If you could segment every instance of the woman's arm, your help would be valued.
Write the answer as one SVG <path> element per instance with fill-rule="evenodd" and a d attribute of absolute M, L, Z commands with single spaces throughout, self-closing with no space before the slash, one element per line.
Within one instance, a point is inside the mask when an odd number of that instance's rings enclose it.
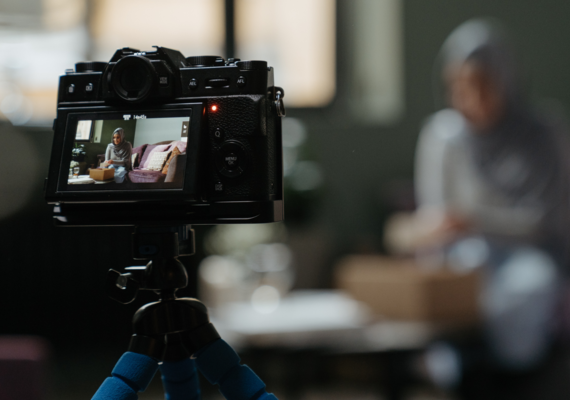
<path fill-rule="evenodd" d="M 470 187 L 472 183 L 469 176 L 465 175 L 465 161 L 466 156 L 463 144 L 463 138 L 465 126 L 463 118 L 455 111 L 447 109 L 437 113 L 430 118 L 421 130 L 418 140 L 415 157 L 415 172 L 414 179 L 417 208 L 414 221 L 415 243 L 416 247 L 445 245 L 470 230 L 472 226 L 471 216 L 467 211 L 464 201 L 465 196 L 471 191 Z"/>
<path fill-rule="evenodd" d="M 113 164 L 113 161 L 111 160 L 112 156 L 112 150 L 110 145 L 108 145 L 105 154 L 105 159 L 104 163 L 107 164 L 104 166 L 108 166 L 109 164 Z"/>
<path fill-rule="evenodd" d="M 128 155 L 123 158 L 121 158 L 115 155 L 112 150 L 110 146 L 107 149 L 105 159 L 106 157 L 106 162 L 109 164 L 113 164 L 113 165 L 126 167 L 130 166 L 130 159 L 132 151 L 132 146 L 129 146 L 129 148 Z"/>
<path fill-rule="evenodd" d="M 416 200 L 418 208 L 427 208 L 445 211 L 452 207 L 454 190 L 453 185 L 458 182 L 453 176 L 456 168 L 457 158 L 461 156 L 453 145 L 453 140 L 460 132 L 463 121 L 457 113 L 451 110 L 444 110 L 431 117 L 421 130 L 416 148 L 414 181 Z"/>

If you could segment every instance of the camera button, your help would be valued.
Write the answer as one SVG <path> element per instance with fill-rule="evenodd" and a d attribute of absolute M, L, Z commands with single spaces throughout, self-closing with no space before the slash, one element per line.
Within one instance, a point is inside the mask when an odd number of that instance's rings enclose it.
<path fill-rule="evenodd" d="M 246 168 L 247 160 L 246 152 L 240 143 L 233 141 L 229 141 L 224 143 L 218 152 L 216 158 L 216 165 L 219 173 L 225 177 L 232 178 L 242 175 Z"/>
<path fill-rule="evenodd" d="M 74 84 L 70 84 L 67 88 L 67 93 L 70 94 L 74 94 L 75 92 L 75 86 Z"/>
<path fill-rule="evenodd" d="M 92 92 L 93 90 L 93 85 L 92 83 L 88 83 L 85 88 L 85 91 L 88 92 Z"/>
<path fill-rule="evenodd" d="M 224 134 L 223 130 L 220 128 L 216 128 L 213 132 L 212 134 L 215 141 L 218 142 L 224 141 L 223 140 L 225 135 Z"/>
<path fill-rule="evenodd" d="M 198 81 L 194 78 L 192 78 L 189 83 L 189 88 L 192 90 L 194 90 L 198 88 Z"/>
<path fill-rule="evenodd" d="M 159 82 L 160 86 L 168 86 L 169 84 L 168 76 L 160 76 L 159 78 Z"/>
<path fill-rule="evenodd" d="M 224 160 L 225 168 L 228 170 L 233 170 L 238 168 L 240 163 L 240 158 L 236 153 L 230 152 L 232 153 L 227 154 L 224 156 Z"/>
<path fill-rule="evenodd" d="M 225 78 L 214 78 L 207 80 L 207 88 L 218 88 L 225 87 L 229 85 L 229 79 Z"/>
<path fill-rule="evenodd" d="M 220 182 L 216 182 L 214 185 L 214 191 L 219 192 L 223 192 L 223 184 Z"/>
<path fill-rule="evenodd" d="M 226 177 L 230 178 L 234 178 L 239 176 L 244 172 L 243 168 L 240 167 L 229 170 L 231 169 L 223 169 L 219 172 Z"/>
<path fill-rule="evenodd" d="M 244 87 L 246 84 L 246 78 L 243 76 L 239 76 L 237 80 L 237 86 L 240 87 Z"/>

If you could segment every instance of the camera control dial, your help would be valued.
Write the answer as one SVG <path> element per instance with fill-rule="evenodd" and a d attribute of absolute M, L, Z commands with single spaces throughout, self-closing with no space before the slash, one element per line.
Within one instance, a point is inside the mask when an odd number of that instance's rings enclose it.
<path fill-rule="evenodd" d="M 218 151 L 216 157 L 216 166 L 219 173 L 226 177 L 233 178 L 242 175 L 246 168 L 248 163 L 246 151 L 241 143 L 235 140 L 225 141 Z"/>
<path fill-rule="evenodd" d="M 266 61 L 252 60 L 250 61 L 239 61 L 236 63 L 237 67 L 241 70 L 267 70 L 268 66 Z"/>
<path fill-rule="evenodd" d="M 187 62 L 194 67 L 205 67 L 219 65 L 224 65 L 224 61 L 222 57 L 216 56 L 192 56 L 186 58 Z"/>
<path fill-rule="evenodd" d="M 104 62 L 80 62 L 75 64 L 75 73 L 96 72 L 103 72 L 105 69 L 108 63 Z"/>

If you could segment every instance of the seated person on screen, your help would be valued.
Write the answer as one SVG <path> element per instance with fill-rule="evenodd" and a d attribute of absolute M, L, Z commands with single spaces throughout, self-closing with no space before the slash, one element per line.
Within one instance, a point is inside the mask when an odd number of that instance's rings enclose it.
<path fill-rule="evenodd" d="M 116 183 L 122 183 L 124 180 L 128 172 L 132 169 L 131 163 L 132 144 L 124 139 L 125 134 L 123 128 L 117 128 L 113 133 L 113 137 L 112 142 L 107 147 L 105 155 L 105 162 L 100 166 L 115 169 L 114 179 Z"/>

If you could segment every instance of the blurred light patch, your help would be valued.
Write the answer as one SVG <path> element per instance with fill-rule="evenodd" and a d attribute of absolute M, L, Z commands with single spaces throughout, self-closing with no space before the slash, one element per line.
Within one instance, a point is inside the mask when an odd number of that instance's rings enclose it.
<path fill-rule="evenodd" d="M 292 172 L 298 160 L 300 147 L 305 143 L 307 134 L 305 126 L 300 119 L 292 118 L 285 118 L 283 122 L 282 134 L 283 152 L 284 176 L 289 176 Z"/>
<path fill-rule="evenodd" d="M 51 30 L 63 30 L 72 28 L 84 22 L 86 14 L 86 0 L 2 0 L 0 3 L 0 26 L 7 28 L 13 28 L 37 31 L 46 29 Z"/>
<path fill-rule="evenodd" d="M 292 148 L 284 147 L 283 150 L 283 156 L 284 174 L 286 177 L 290 175 L 293 170 L 293 168 L 297 162 L 298 158 L 299 150 L 296 148 Z"/>
<path fill-rule="evenodd" d="M 252 295 L 251 300 L 251 305 L 255 311 L 261 314 L 268 314 L 272 313 L 278 309 L 281 297 L 279 291 L 275 287 L 267 285 L 262 285 L 255 290 Z"/>
<path fill-rule="evenodd" d="M 286 227 L 282 224 L 277 223 L 275 224 L 260 224 L 228 225 L 218 225 L 212 228 L 205 239 L 205 249 L 211 254 L 245 254 L 251 247 L 261 243 L 268 243 L 282 241 L 286 240 L 287 234 Z"/>
<path fill-rule="evenodd" d="M 200 298 L 207 306 L 215 309 L 230 302 L 240 301 L 249 297 L 253 291 L 252 284 L 248 284 L 248 272 L 245 266 L 236 257 L 213 255 L 202 260 L 199 266 L 200 290 Z"/>
<path fill-rule="evenodd" d="M 289 117 L 283 120 L 283 146 L 289 148 L 293 148 L 301 146 L 305 142 L 307 134 L 305 126 L 302 121 L 296 118 L 291 118 Z"/>
<path fill-rule="evenodd" d="M 480 237 L 472 237 L 460 241 L 451 247 L 447 258 L 449 266 L 455 271 L 461 273 L 467 273 L 474 269 L 483 265 L 488 262 L 490 255 L 490 250 L 486 241 Z"/>
<path fill-rule="evenodd" d="M 236 38 L 237 56 L 243 59 L 265 60 L 275 68 L 275 84 L 286 88 L 285 104 L 294 107 L 323 107 L 330 103 L 335 95 L 336 67 L 336 2 L 332 0 L 298 0 L 278 1 L 256 0 L 241 0 L 236 2 Z"/>
<path fill-rule="evenodd" d="M 290 332 L 325 331 L 333 331 L 339 329 L 352 329 L 357 328 L 370 320 L 370 311 L 360 303 L 337 291 L 294 291 L 280 299 L 278 305 L 272 312 L 261 315 L 259 311 L 254 309 L 251 301 L 231 303 L 227 304 L 218 311 L 219 318 L 216 322 L 217 325 L 241 334 L 249 335 L 279 333 L 284 335 L 279 336 L 279 344 L 294 345 L 299 339 L 299 335 L 286 335 Z M 271 303 L 270 296 L 275 296 L 275 292 L 270 294 L 271 289 L 263 288 L 260 293 L 265 296 L 264 301 L 268 310 Z M 315 346 L 322 345 L 327 339 L 327 335 L 319 335 Z M 338 336 L 334 335 L 334 340 L 338 340 Z"/>
<path fill-rule="evenodd" d="M 228 257 L 216 256 L 209 256 L 202 261 L 199 272 L 202 279 L 209 284 L 220 287 L 226 288 L 235 285 L 242 277 L 242 266 L 236 261 Z"/>
<path fill-rule="evenodd" d="M 63 74 L 77 62 L 84 59 L 89 41 L 87 31 L 84 25 L 85 11 L 85 1 L 55 1 L 37 2 L 36 7 L 13 8 L 14 21 L 0 27 L 0 116 L 11 121 L 15 125 L 49 125 L 55 116 L 59 76 Z M 66 16 L 64 24 L 49 16 L 60 15 L 63 9 L 69 9 L 61 14 Z M 32 26 L 31 21 L 36 21 Z"/>
<path fill-rule="evenodd" d="M 520 248 L 512 253 L 512 254 L 504 263 L 501 269 L 497 272 L 496 285 L 501 287 L 501 292 L 511 294 L 513 298 L 516 295 L 523 295 L 536 292 L 554 290 L 557 274 L 555 263 L 546 253 L 530 248 Z M 508 303 L 506 300 L 503 304 Z"/>
<path fill-rule="evenodd" d="M 301 161 L 296 164 L 290 176 L 291 187 L 295 190 L 300 191 L 305 191 L 314 190 L 321 186 L 323 182 L 323 175 L 321 166 L 317 162 L 311 161 Z"/>
<path fill-rule="evenodd" d="M 349 105 L 351 113 L 360 122 L 372 124 L 392 124 L 398 122 L 404 113 L 404 82 L 402 8 L 403 0 L 359 0 L 348 2 L 347 17 L 350 22 L 351 59 L 351 89 Z"/>
<path fill-rule="evenodd" d="M 94 12 L 91 25 L 95 48 L 95 55 L 98 61 L 108 61 L 117 49 L 128 47 L 136 48 L 140 50 L 152 50 L 153 44 L 181 51 L 186 57 L 197 55 L 222 55 L 224 48 L 225 33 L 224 20 L 224 0 L 163 0 L 159 1 L 151 0 L 123 0 L 119 1 L 105 0 L 94 1 Z"/>
<path fill-rule="evenodd" d="M 457 385 L 461 378 L 462 363 L 458 353 L 449 345 L 443 342 L 437 342 L 429 347 L 425 353 L 424 358 L 425 365 L 427 372 L 431 379 L 441 387 L 449 389 Z"/>
<path fill-rule="evenodd" d="M 10 93 L 3 97 L 0 103 L 0 112 L 14 125 L 23 125 L 31 120 L 33 113 L 33 106 L 31 101 L 20 93 Z"/>
<path fill-rule="evenodd" d="M 285 244 L 279 243 L 273 243 L 271 244 L 261 244 L 253 246 L 248 253 L 247 258 L 249 267 L 257 272 L 273 272 L 282 271 L 288 268 L 291 262 L 292 256 L 290 249 Z"/>
<path fill-rule="evenodd" d="M 70 29 L 84 22 L 86 17 L 87 6 L 85 0 L 42 0 L 44 11 L 42 17 L 44 28 L 51 30 L 61 30 Z"/>

